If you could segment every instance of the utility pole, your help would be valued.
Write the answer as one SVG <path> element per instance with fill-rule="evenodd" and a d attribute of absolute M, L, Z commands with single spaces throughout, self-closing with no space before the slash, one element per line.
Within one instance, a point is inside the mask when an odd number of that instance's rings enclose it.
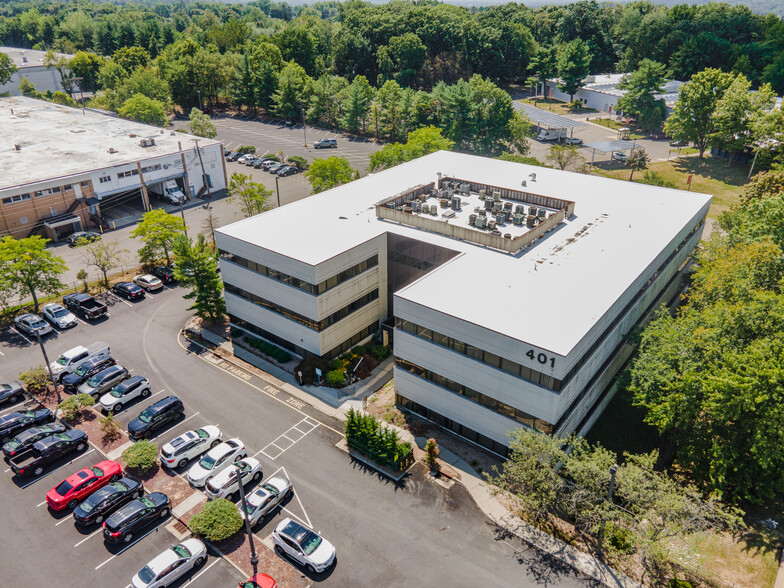
<path fill-rule="evenodd" d="M 304 143 L 304 147 L 308 148 L 307 147 L 307 137 L 306 130 L 305 115 L 305 111 L 304 107 L 301 107 L 302 119 L 303 125 Z"/>
<path fill-rule="evenodd" d="M 181 199 L 179 202 L 179 206 L 184 227 L 184 232 L 186 239 L 188 239 L 187 230 L 187 226 L 184 215 L 183 205 L 183 201 Z"/>
<path fill-rule="evenodd" d="M 203 162 L 202 156 L 200 152 L 199 145 L 198 143 L 199 139 L 192 139 L 196 145 L 196 151 L 199 158 L 200 163 L 203 176 L 203 181 L 207 191 L 207 199 L 210 200 L 211 196 L 210 188 Z"/>
<path fill-rule="evenodd" d="M 253 570 L 254 577 L 258 572 L 257 568 L 258 562 L 258 558 L 255 549 L 254 540 L 250 524 L 249 517 L 243 483 L 240 476 L 239 469 L 235 469 L 235 476 L 237 480 L 245 525 L 245 526 L 249 541 L 251 553 L 251 560 L 250 560 Z"/>
<path fill-rule="evenodd" d="M 37 340 L 40 347 L 51 379 L 56 393 L 57 401 L 57 405 L 61 404 L 61 399 L 59 387 L 57 382 L 54 377 L 48 357 L 42 340 L 39 332 L 37 331 L 35 332 Z M 55 414 L 57 412 L 55 409 Z"/>
<path fill-rule="evenodd" d="M 278 209 L 281 205 L 280 202 L 279 183 L 278 185 L 279 177 L 276 173 L 275 177 L 276 185 L 277 201 Z"/>

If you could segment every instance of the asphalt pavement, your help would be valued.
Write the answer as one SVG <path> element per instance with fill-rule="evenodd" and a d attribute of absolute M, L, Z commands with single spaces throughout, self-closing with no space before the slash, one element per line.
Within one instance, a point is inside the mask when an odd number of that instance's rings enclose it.
<path fill-rule="evenodd" d="M 226 438 L 240 437 L 252 455 L 260 460 L 265 478 L 283 472 L 293 481 L 296 496 L 255 530 L 257 540 L 269 545 L 269 533 L 284 516 L 293 516 L 319 531 L 337 548 L 337 565 L 309 580 L 329 586 L 418 586 L 463 585 L 478 580 L 492 586 L 536 586 L 544 583 L 562 586 L 586 586 L 592 583 L 505 533 L 490 523 L 459 484 L 446 489 L 429 479 L 425 472 L 416 472 L 397 485 L 357 462 L 335 447 L 343 425 L 279 389 L 265 379 L 203 355 L 180 336 L 180 330 L 190 314 L 178 288 L 167 289 L 134 303 L 104 296 L 111 305 L 108 318 L 55 334 L 45 342 L 51 358 L 75 345 L 100 340 L 108 342 L 119 363 L 150 379 L 155 396 L 126 407 L 117 417 L 124 426 L 144 408 L 165 394 L 176 394 L 186 405 L 186 419 L 168 428 L 152 439 L 160 445 L 186 430 L 208 424 L 218 424 Z M 125 587 L 132 575 L 150 558 L 177 540 L 162 525 L 119 555 L 105 547 L 99 534 L 81 535 L 70 522 L 60 522 L 39 505 L 47 489 L 85 463 L 100 460 L 95 451 L 23 489 L 14 484 L 8 471 L 0 486 L 8 507 L 0 513 L 0 547 L 5 559 L 18 565 L 0 567 L 0 584 L 10 586 L 58 582 L 62 587 L 95 584 Z M 11 380 L 21 371 L 41 362 L 40 349 L 7 330 L 0 335 L 0 379 Z M 214 563 L 202 577 L 193 581 L 194 586 L 231 586 L 239 575 L 224 562 Z"/>

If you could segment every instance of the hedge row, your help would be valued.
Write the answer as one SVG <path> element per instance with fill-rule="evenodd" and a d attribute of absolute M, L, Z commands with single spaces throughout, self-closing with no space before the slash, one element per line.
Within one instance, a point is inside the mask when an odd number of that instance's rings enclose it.
<path fill-rule="evenodd" d="M 257 339 L 252 337 L 244 336 L 243 341 L 258 351 L 282 364 L 284 364 L 291 361 L 292 357 L 288 352 L 263 340 Z"/>

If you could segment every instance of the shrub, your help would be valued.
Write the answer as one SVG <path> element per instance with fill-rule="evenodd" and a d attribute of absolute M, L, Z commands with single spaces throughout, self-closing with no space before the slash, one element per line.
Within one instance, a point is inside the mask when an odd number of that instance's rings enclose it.
<path fill-rule="evenodd" d="M 152 441 L 146 440 L 139 440 L 121 454 L 123 459 L 129 467 L 139 474 L 144 474 L 156 465 L 158 450 L 156 445 Z"/>
<path fill-rule="evenodd" d="M 82 416 L 82 408 L 95 405 L 95 400 L 88 394 L 77 394 L 79 395 L 72 396 L 62 401 L 58 407 L 61 411 L 62 420 L 63 419 L 69 422 L 75 422 Z"/>
<path fill-rule="evenodd" d="M 104 417 L 99 418 L 100 428 L 102 433 L 102 437 L 105 442 L 111 442 L 117 439 L 121 436 L 120 429 L 120 425 L 110 412 L 109 414 Z"/>
<path fill-rule="evenodd" d="M 36 393 L 45 391 L 50 383 L 48 372 L 44 365 L 40 365 L 34 367 L 25 372 L 19 373 L 19 379 L 24 385 L 29 392 Z"/>
<path fill-rule="evenodd" d="M 305 170 L 309 167 L 309 163 L 307 159 L 300 156 L 292 155 L 287 158 L 289 163 L 296 167 L 300 170 Z"/>
<path fill-rule="evenodd" d="M 189 525 L 193 532 L 211 541 L 221 541 L 230 537 L 239 531 L 243 525 L 243 519 L 235 505 L 226 499 L 219 498 L 205 504 L 199 513 L 193 516 Z"/>
<path fill-rule="evenodd" d="M 431 470 L 435 470 L 439 469 L 438 459 L 439 455 L 439 449 L 436 441 L 434 438 L 430 438 L 426 443 L 425 450 L 426 453 L 425 458 L 425 463 L 429 466 Z"/>
<path fill-rule="evenodd" d="M 357 356 L 361 356 L 365 354 L 366 352 L 366 347 L 362 345 L 358 345 L 351 349 L 352 354 L 356 355 Z"/>
<path fill-rule="evenodd" d="M 230 334 L 231 338 L 239 338 L 243 335 L 243 331 L 239 329 L 231 329 Z"/>
<path fill-rule="evenodd" d="M 667 588 L 693 588 L 693 584 L 685 580 L 675 579 L 670 579 L 667 584 Z"/>
<path fill-rule="evenodd" d="M 80 269 L 76 276 L 76 279 L 81 281 L 83 285 L 83 288 L 84 292 L 88 292 L 88 285 L 87 278 L 88 280 L 88 275 L 85 269 Z"/>
<path fill-rule="evenodd" d="M 320 369 L 323 375 L 332 369 L 329 365 L 328 361 L 322 358 L 315 356 L 309 356 L 302 359 L 294 369 L 294 374 L 299 378 L 298 374 L 302 372 L 302 384 L 307 385 L 311 385 L 317 382 L 318 379 L 315 372 L 316 368 Z"/>
<path fill-rule="evenodd" d="M 397 467 L 401 459 L 410 453 L 411 445 L 406 442 L 400 442 L 397 431 L 393 429 L 384 427 L 375 417 L 356 411 L 352 408 L 346 414 L 347 419 L 344 430 L 348 443 L 373 457 L 382 463 Z"/>
<path fill-rule="evenodd" d="M 345 383 L 345 371 L 338 369 L 327 372 L 325 381 L 327 386 L 336 387 L 344 383 Z"/>
<path fill-rule="evenodd" d="M 382 361 L 388 357 L 390 353 L 389 348 L 382 345 L 373 345 L 370 349 L 370 353 L 378 362 Z"/>
<path fill-rule="evenodd" d="M 275 160 L 274 161 L 280 162 L 280 157 L 277 155 L 273 153 L 274 154 L 269 154 L 269 153 L 264 156 L 265 159 Z"/>
<path fill-rule="evenodd" d="M 342 360 L 338 358 L 337 358 L 330 360 L 328 364 L 330 370 L 338 370 L 343 369 L 344 365 Z"/>
<path fill-rule="evenodd" d="M 243 337 L 243 341 L 263 354 L 281 363 L 286 363 L 292 360 L 291 355 L 286 351 L 263 340 L 258 339 L 248 336 Z"/>
<path fill-rule="evenodd" d="M 576 99 L 569 103 L 568 107 L 573 110 L 575 109 L 579 109 L 583 107 L 583 104 L 581 100 L 577 99 Z"/>
<path fill-rule="evenodd" d="M 629 530 L 611 523 L 606 526 L 605 535 L 608 542 L 614 549 L 621 553 L 628 554 L 632 553 L 636 550 L 635 543 L 635 535 Z"/>
<path fill-rule="evenodd" d="M 639 184 L 640 183 L 670 188 L 675 188 L 677 187 L 675 183 L 671 181 L 664 178 L 663 175 L 658 172 L 646 170 L 643 175 L 642 179 L 638 180 Z"/>
<path fill-rule="evenodd" d="M 251 145 L 244 145 L 237 148 L 236 151 L 241 153 L 250 154 L 255 154 L 256 152 L 256 147 Z"/>

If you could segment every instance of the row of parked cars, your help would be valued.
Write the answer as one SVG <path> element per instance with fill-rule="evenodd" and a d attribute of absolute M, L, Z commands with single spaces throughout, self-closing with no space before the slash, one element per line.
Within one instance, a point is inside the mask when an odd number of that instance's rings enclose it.
<path fill-rule="evenodd" d="M 284 177 L 298 173 L 299 169 L 295 166 L 285 164 L 270 158 L 258 157 L 254 155 L 235 152 L 236 153 L 229 153 L 226 157 L 227 161 L 232 161 L 252 167 L 256 169 L 263 169 L 271 173 Z"/>

